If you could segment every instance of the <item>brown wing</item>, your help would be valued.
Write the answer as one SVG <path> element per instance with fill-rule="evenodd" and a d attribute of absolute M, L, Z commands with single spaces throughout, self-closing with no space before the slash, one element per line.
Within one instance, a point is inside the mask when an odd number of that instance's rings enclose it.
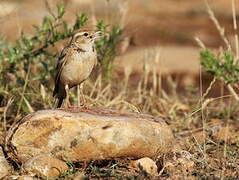
<path fill-rule="evenodd" d="M 66 59 L 65 57 L 68 51 L 68 48 L 70 47 L 65 47 L 62 51 L 58 59 L 57 65 L 56 68 L 55 82 L 55 86 L 53 94 L 54 97 L 57 93 L 58 94 L 60 82 L 60 78 L 61 74 L 63 68 L 66 63 Z"/>

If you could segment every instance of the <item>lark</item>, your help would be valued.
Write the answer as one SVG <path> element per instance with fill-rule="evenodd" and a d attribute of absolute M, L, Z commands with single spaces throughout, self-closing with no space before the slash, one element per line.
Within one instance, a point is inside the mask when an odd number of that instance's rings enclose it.
<path fill-rule="evenodd" d="M 69 43 L 62 51 L 59 56 L 56 68 L 55 85 L 53 96 L 57 98 L 56 105 L 55 103 L 56 108 L 60 108 L 65 100 L 66 107 L 70 107 L 69 100 L 69 89 L 75 86 L 79 85 L 87 79 L 90 75 L 94 66 L 96 65 L 97 61 L 97 55 L 94 46 L 95 39 L 99 38 L 100 31 L 96 31 L 98 32 L 86 30 L 84 31 L 80 31 L 74 34 L 71 39 Z"/>

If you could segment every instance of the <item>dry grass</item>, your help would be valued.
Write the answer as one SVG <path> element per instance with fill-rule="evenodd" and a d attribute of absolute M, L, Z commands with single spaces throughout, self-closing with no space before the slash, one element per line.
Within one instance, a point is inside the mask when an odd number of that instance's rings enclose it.
<path fill-rule="evenodd" d="M 180 178 L 212 178 L 228 179 L 238 177 L 239 168 L 238 135 L 238 127 L 237 123 L 238 111 L 238 103 L 234 100 L 232 95 L 217 97 L 219 98 L 207 98 L 207 94 L 211 89 L 215 80 L 213 80 L 207 91 L 203 94 L 192 92 L 188 92 L 183 96 L 177 93 L 177 83 L 170 77 L 166 80 L 171 92 L 165 92 L 161 85 L 162 76 L 154 70 L 148 62 L 152 60 L 157 62 L 159 57 L 159 50 L 148 52 L 145 53 L 142 70 L 142 74 L 135 75 L 131 70 L 126 68 L 124 73 L 119 74 L 115 73 L 110 83 L 104 84 L 100 75 L 96 80 L 87 81 L 84 86 L 84 96 L 88 106 L 103 106 L 116 109 L 123 111 L 130 111 L 150 114 L 164 118 L 172 129 L 183 151 L 187 153 L 188 162 L 185 158 L 181 158 L 182 154 L 173 155 L 169 154 L 163 157 L 159 157 L 158 162 L 164 165 L 159 166 L 160 178 L 169 178 L 173 179 Z M 126 177 L 122 174 L 128 174 L 128 177 L 142 176 L 139 172 L 133 172 L 126 169 L 121 169 L 120 166 L 127 166 L 120 160 L 115 162 L 114 167 L 117 167 L 115 171 L 112 170 L 112 166 L 107 166 L 102 169 L 100 165 L 94 164 L 93 169 L 88 169 L 90 173 L 90 177 L 101 176 L 103 177 L 102 173 L 106 170 L 111 172 L 110 177 Z M 73 92 L 70 99 L 77 104 L 77 99 Z M 152 179 L 157 177 L 142 177 Z M 121 83 L 116 83 L 120 80 Z M 175 163 L 178 161 L 182 163 Z M 97 172 L 94 168 L 98 169 Z"/>
<path fill-rule="evenodd" d="M 177 93 L 178 85 L 173 78 L 169 77 L 165 79 L 162 75 L 149 66 L 155 66 L 151 61 L 159 62 L 160 56 L 160 52 L 158 48 L 153 49 L 155 50 L 145 52 L 145 56 L 142 61 L 142 74 L 135 74 L 129 69 L 125 68 L 124 73 L 119 73 L 115 72 L 109 83 L 104 83 L 101 76 L 92 79 L 85 82 L 83 92 L 85 101 L 87 106 L 102 106 L 117 109 L 123 111 L 130 111 L 151 114 L 165 119 L 174 133 L 183 151 L 191 153 L 186 156 L 190 159 L 185 162 L 184 158 L 179 158 L 182 154 L 169 154 L 159 158 L 159 164 L 160 178 L 166 178 L 168 177 L 173 179 L 181 177 L 188 178 L 207 178 L 211 177 L 226 178 L 230 178 L 238 176 L 239 168 L 238 159 L 239 155 L 238 148 L 238 130 L 237 119 L 239 110 L 238 105 L 231 96 L 220 97 L 211 99 L 207 99 L 205 94 L 200 96 L 200 93 L 196 91 L 184 91 L 184 95 Z M 134 170 L 129 170 L 126 162 L 119 160 L 101 164 L 99 163 L 93 163 L 85 170 L 81 164 L 72 164 L 75 170 L 66 175 L 61 175 L 62 179 L 72 177 L 78 171 L 88 172 L 90 177 L 103 177 L 108 176 L 113 178 L 118 177 L 124 178 L 129 177 L 133 178 L 140 177 L 151 179 L 159 177 L 146 176 Z M 53 99 L 51 95 L 52 92 L 42 84 L 38 84 L 36 91 L 39 93 L 22 92 L 22 103 L 26 112 L 30 112 L 36 110 L 44 108 L 52 108 Z M 12 98 L 8 98 L 8 102 L 4 108 L 3 130 L 9 128 L 11 124 L 24 115 L 24 113 L 20 113 L 17 117 L 11 115 L 15 107 L 11 106 Z M 75 105 L 79 104 L 79 97 L 77 97 L 77 89 L 75 88 L 71 93 L 71 102 Z M 167 82 L 170 91 L 166 92 L 162 86 L 162 78 Z M 28 78 L 26 73 L 26 87 L 33 83 L 34 79 Z M 178 161 L 182 163 L 175 163 Z"/>
<path fill-rule="evenodd" d="M 71 168 L 68 173 L 64 174 L 58 178 L 65 179 L 70 179 L 77 175 L 77 170 L 88 174 L 89 178 L 136 179 L 230 179 L 239 178 L 239 143 L 238 122 L 239 108 L 237 98 L 236 90 L 228 87 L 232 95 L 227 95 L 214 98 L 208 98 L 209 93 L 217 82 L 213 79 L 205 92 L 201 91 L 204 84 L 203 78 L 199 78 L 200 86 L 196 86 L 189 89 L 181 89 L 176 79 L 170 76 L 165 77 L 160 72 L 156 71 L 156 66 L 160 59 L 160 50 L 158 47 L 146 52 L 142 60 L 142 66 L 141 73 L 134 73 L 131 68 L 126 66 L 122 71 L 115 71 L 110 82 L 104 84 L 101 74 L 85 82 L 83 90 L 84 97 L 80 97 L 80 89 L 75 89 L 71 91 L 70 99 L 73 105 L 79 105 L 83 98 L 87 106 L 102 106 L 117 109 L 121 111 L 130 111 L 151 114 L 164 119 L 172 129 L 184 154 L 176 152 L 158 158 L 159 177 L 153 177 L 142 172 L 129 169 L 127 160 L 116 160 L 104 162 L 92 162 L 85 168 L 81 163 L 71 164 Z M 4 134 L 11 125 L 27 113 L 42 109 L 53 108 L 53 101 L 51 88 L 48 88 L 30 77 L 28 73 L 24 75 L 26 80 L 21 95 L 20 105 L 17 107 L 12 105 L 14 98 L 7 95 L 5 101 L 4 106 L 0 108 L 1 114 L 1 134 Z M 227 47 L 231 48 L 230 42 L 226 38 L 223 30 L 210 9 L 208 9 L 210 16 L 217 27 Z M 235 11 L 235 2 L 232 0 L 234 29 L 237 30 Z M 235 43 L 237 58 L 238 56 L 238 37 L 235 33 Z M 125 11 L 121 11 L 122 20 L 122 24 L 125 24 Z M 47 84 L 52 87 L 54 86 L 52 81 Z M 34 71 L 34 67 L 29 67 L 29 71 Z M 206 47 L 199 40 L 201 47 Z M 163 87 L 166 83 L 168 91 Z M 24 110 L 24 114 L 20 109 L 22 106 Z M 13 172 L 14 175 L 20 172 Z M 33 87 L 28 90 L 27 87 Z"/>

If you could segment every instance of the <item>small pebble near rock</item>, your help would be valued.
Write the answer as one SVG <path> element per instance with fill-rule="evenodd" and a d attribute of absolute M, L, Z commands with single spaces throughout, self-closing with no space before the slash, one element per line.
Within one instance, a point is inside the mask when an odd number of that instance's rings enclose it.
<path fill-rule="evenodd" d="M 6 176 L 8 175 L 11 170 L 11 168 L 6 159 L 5 158 L 2 148 L 0 146 L 0 179 L 1 179 Z"/>
<path fill-rule="evenodd" d="M 38 178 L 34 178 L 33 176 L 27 175 L 23 175 L 21 176 L 10 176 L 10 179 L 15 180 L 38 180 Z"/>
<path fill-rule="evenodd" d="M 47 177 L 47 178 L 51 177 L 55 177 L 60 175 L 68 170 L 68 167 L 66 163 L 60 160 L 53 158 L 49 155 L 41 155 L 34 158 L 33 158 L 25 163 L 23 169 L 24 167 L 24 170 L 31 174 L 37 175 L 41 177 Z"/>
<path fill-rule="evenodd" d="M 142 170 L 148 173 L 149 174 L 153 175 L 157 175 L 158 174 L 157 170 L 158 172 L 158 168 L 155 162 L 151 159 L 147 157 L 143 158 L 142 158 L 132 162 L 133 167 L 138 168 L 140 170 Z"/>

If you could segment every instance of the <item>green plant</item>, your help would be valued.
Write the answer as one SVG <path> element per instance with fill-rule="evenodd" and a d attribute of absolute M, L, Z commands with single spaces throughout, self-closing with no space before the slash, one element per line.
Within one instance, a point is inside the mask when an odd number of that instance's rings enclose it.
<path fill-rule="evenodd" d="M 10 64 L 10 68 L 14 67 L 23 61 L 25 63 L 31 63 L 32 59 L 37 57 L 41 55 L 48 55 L 46 49 L 50 46 L 54 46 L 55 43 L 66 38 L 68 38 L 72 35 L 73 31 L 81 28 L 87 22 L 87 18 L 85 14 L 77 16 L 75 23 L 73 27 L 69 27 L 66 21 L 62 19 L 65 12 L 64 5 L 58 5 L 58 14 L 55 16 L 44 17 L 43 21 L 41 26 L 34 26 L 36 33 L 32 36 L 22 34 L 20 38 L 16 42 L 16 44 L 12 45 L 8 45 L 7 49 L 1 49 L 1 59 L 8 62 Z M 4 70 L 9 72 L 9 68 Z M 63 27 L 63 30 L 59 29 Z"/>
<path fill-rule="evenodd" d="M 205 71 L 211 74 L 217 78 L 222 80 L 226 83 L 229 84 L 233 84 L 239 81 L 239 67 L 238 63 L 234 63 L 234 55 L 230 52 L 224 52 L 223 56 L 217 56 L 209 50 L 207 49 L 200 52 L 201 59 L 201 63 Z"/>
<path fill-rule="evenodd" d="M 109 80 L 112 72 L 113 66 L 113 61 L 116 54 L 116 51 L 115 51 L 117 43 L 118 43 L 120 35 L 122 34 L 122 29 L 118 26 L 114 26 L 113 25 L 112 30 L 109 34 L 109 35 L 104 34 L 102 38 L 98 41 L 96 43 L 96 47 L 98 55 L 98 60 L 101 65 L 101 71 L 103 75 L 104 80 Z M 100 21 L 97 26 L 98 30 L 104 32 L 108 31 L 106 29 L 107 27 L 104 21 Z"/>
<path fill-rule="evenodd" d="M 76 16 L 73 26 L 69 26 L 67 21 L 64 20 L 65 8 L 63 4 L 57 6 L 57 12 L 45 17 L 40 26 L 34 26 L 35 31 L 34 35 L 30 35 L 22 33 L 15 43 L 10 44 L 1 39 L 0 40 L 0 71 L 1 75 L 0 80 L 0 95 L 4 97 L 1 101 L 0 104 L 6 104 L 9 97 L 14 97 L 13 105 L 17 105 L 17 113 L 33 111 L 43 107 L 51 107 L 51 101 L 52 103 L 51 95 L 45 99 L 39 96 L 40 88 L 43 88 L 46 94 L 51 94 L 53 85 L 52 85 L 58 53 L 54 48 L 57 43 L 72 36 L 74 32 L 80 29 L 87 23 L 88 19 L 85 14 L 77 15 Z M 98 52 L 101 69 L 104 79 L 108 79 L 111 72 L 113 62 L 115 55 L 115 48 L 122 30 L 118 27 L 112 27 L 108 35 L 106 32 L 106 24 L 101 20 L 96 27 L 102 32 L 102 37 L 96 44 L 96 48 Z"/>

